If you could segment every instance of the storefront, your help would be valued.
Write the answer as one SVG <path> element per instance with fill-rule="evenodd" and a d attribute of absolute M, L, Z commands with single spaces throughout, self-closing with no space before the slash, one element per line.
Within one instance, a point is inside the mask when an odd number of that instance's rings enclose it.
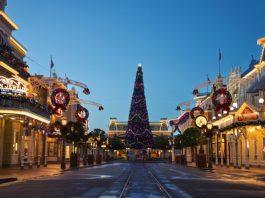
<path fill-rule="evenodd" d="M 245 102 L 241 106 L 238 110 L 230 113 L 231 114 L 214 122 L 214 124 L 219 126 L 220 133 L 215 135 L 213 142 L 214 153 L 215 159 L 215 163 L 221 165 L 232 165 L 239 168 L 243 166 L 247 168 L 250 166 L 265 166 L 265 122 L 260 119 L 262 112 L 258 112 L 255 107 Z"/>

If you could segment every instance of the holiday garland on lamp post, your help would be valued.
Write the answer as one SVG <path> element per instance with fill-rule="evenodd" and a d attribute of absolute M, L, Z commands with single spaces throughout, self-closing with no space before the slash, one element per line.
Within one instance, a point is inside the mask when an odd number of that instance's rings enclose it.
<path fill-rule="evenodd" d="M 149 148 L 153 147 L 153 139 L 151 130 L 149 122 L 148 113 L 146 104 L 146 100 L 144 90 L 143 76 L 142 67 L 138 66 L 133 94 L 131 104 L 129 117 L 125 140 L 126 140 L 126 145 L 131 148 L 142 149 Z"/>

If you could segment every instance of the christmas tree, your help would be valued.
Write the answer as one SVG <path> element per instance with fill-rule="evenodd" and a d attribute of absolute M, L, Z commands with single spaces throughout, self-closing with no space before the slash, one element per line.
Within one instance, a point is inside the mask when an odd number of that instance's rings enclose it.
<path fill-rule="evenodd" d="M 144 91 L 143 74 L 141 65 L 138 65 L 138 69 L 137 71 L 134 89 L 131 104 L 129 117 L 128 124 L 126 132 L 126 145 L 131 148 L 141 149 L 150 148 L 153 146 L 153 140 L 152 133 L 150 127 L 147 108 L 145 95 Z"/>

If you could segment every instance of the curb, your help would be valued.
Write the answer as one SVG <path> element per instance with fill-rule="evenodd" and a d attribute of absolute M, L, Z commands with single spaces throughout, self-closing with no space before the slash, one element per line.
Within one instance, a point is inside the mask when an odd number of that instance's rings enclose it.
<path fill-rule="evenodd" d="M 89 165 L 83 166 L 76 168 L 68 168 L 64 170 L 61 170 L 62 174 L 63 172 L 72 171 L 77 171 L 77 170 L 86 168 L 99 166 L 112 163 L 113 162 L 110 162 L 106 163 L 92 165 Z"/>
<path fill-rule="evenodd" d="M 8 183 L 9 182 L 13 182 L 19 180 L 16 178 L 4 178 L 0 179 L 0 184 Z"/>
<path fill-rule="evenodd" d="M 79 171 L 77 170 L 91 167 L 99 166 L 107 164 L 110 164 L 111 162 L 110 163 L 106 163 L 93 165 L 88 165 L 77 168 L 68 168 L 64 170 L 61 170 L 60 173 L 61 174 L 65 173 L 63 172 L 72 171 Z M 9 178 L 0 178 L 0 184 L 3 184 L 13 182 L 20 181 L 15 177 L 11 177 Z M 56 175 L 58 174 L 53 174 Z"/>

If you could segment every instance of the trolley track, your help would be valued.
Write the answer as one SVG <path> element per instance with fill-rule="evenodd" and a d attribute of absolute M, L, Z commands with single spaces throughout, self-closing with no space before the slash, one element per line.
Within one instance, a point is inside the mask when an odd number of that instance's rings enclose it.
<path fill-rule="evenodd" d="M 160 197 L 169 198 L 173 198 L 166 188 L 164 187 L 158 179 L 152 172 L 151 170 L 148 170 L 144 173 L 149 176 L 147 178 L 151 180 L 146 182 L 149 183 L 154 183 L 156 185 L 156 189 L 159 191 L 162 196 Z M 131 197 L 131 196 L 127 194 L 129 190 L 134 191 L 133 181 L 133 171 L 131 171 L 125 183 L 119 196 L 119 198 Z M 150 193 L 152 193 L 151 191 Z M 143 187 L 144 189 L 144 186 Z"/>

